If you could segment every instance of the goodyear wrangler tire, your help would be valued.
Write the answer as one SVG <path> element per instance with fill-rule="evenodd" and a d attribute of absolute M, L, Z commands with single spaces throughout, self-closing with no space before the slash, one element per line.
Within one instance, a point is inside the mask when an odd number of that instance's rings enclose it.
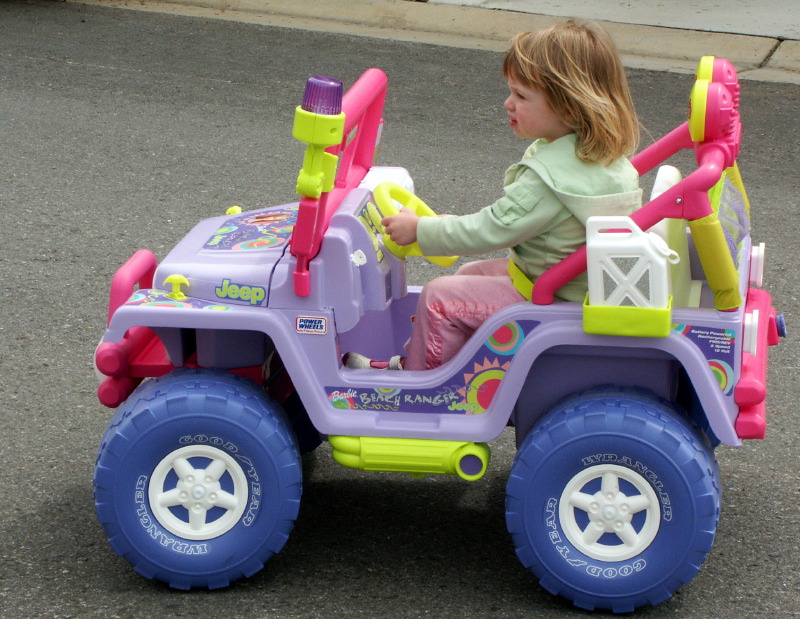
<path fill-rule="evenodd" d="M 589 392 L 569 400 L 552 410 L 524 441 L 517 454 L 507 487 L 506 520 L 520 561 L 538 577 L 544 589 L 568 599 L 581 608 L 628 612 L 643 605 L 660 603 L 694 577 L 711 548 L 719 517 L 720 491 L 717 465 L 709 446 L 684 417 L 667 402 L 638 391 L 608 390 Z"/>
<path fill-rule="evenodd" d="M 94 476 L 96 512 L 114 550 L 133 564 L 138 573 L 181 589 L 196 587 L 220 588 L 239 578 L 251 576 L 262 568 L 265 562 L 283 547 L 297 517 L 301 492 L 301 466 L 295 442 L 279 407 L 254 384 L 227 372 L 179 371 L 163 378 L 146 382 L 124 403 L 112 420 L 99 451 Z"/>

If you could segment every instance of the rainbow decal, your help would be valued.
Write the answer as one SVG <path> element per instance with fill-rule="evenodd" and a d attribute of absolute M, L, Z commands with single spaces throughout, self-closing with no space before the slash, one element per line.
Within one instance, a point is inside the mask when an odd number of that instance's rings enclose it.
<path fill-rule="evenodd" d="M 148 301 L 149 297 L 145 290 L 140 290 L 133 293 L 133 294 L 126 303 L 130 305 L 135 305 L 143 303 Z"/>
<path fill-rule="evenodd" d="M 210 304 L 205 300 L 188 297 L 183 300 L 176 300 L 169 297 L 165 290 L 154 289 L 144 289 L 134 292 L 125 305 L 133 306 L 159 308 L 166 309 L 191 309 L 217 311 L 228 311 L 234 309 L 230 306 L 219 304 Z"/>
<path fill-rule="evenodd" d="M 719 383 L 723 393 L 727 395 L 732 390 L 734 383 L 734 372 L 730 365 L 724 361 L 717 359 L 708 360 L 709 367 Z"/>
<path fill-rule="evenodd" d="M 189 299 L 179 301 L 168 296 L 166 292 L 158 289 L 144 289 L 134 292 L 126 303 L 126 305 L 131 305 L 151 307 L 180 308 L 191 308 L 192 305 Z"/>
<path fill-rule="evenodd" d="M 174 300 L 158 300 L 150 302 L 140 304 L 140 305 L 149 307 L 168 308 L 190 309 L 193 305 L 191 303 Z"/>
<path fill-rule="evenodd" d="M 279 245 L 282 245 L 286 240 L 275 236 L 262 236 L 257 239 L 249 240 L 233 245 L 230 249 L 237 251 L 241 251 L 265 249 Z"/>
<path fill-rule="evenodd" d="M 204 245 L 202 249 L 213 250 L 246 251 L 269 249 L 283 246 L 291 236 L 297 216 L 298 207 L 294 206 L 273 208 L 252 212 L 239 214 L 226 221 L 221 227 L 217 229 Z"/>

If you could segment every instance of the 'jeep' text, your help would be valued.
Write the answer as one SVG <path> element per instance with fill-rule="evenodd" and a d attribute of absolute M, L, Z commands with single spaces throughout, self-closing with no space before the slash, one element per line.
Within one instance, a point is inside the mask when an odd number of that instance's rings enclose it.
<path fill-rule="evenodd" d="M 220 287 L 215 288 L 215 295 L 221 298 L 236 299 L 247 301 L 252 305 L 257 305 L 266 298 L 266 290 L 262 287 L 232 284 L 230 279 L 225 279 Z"/>

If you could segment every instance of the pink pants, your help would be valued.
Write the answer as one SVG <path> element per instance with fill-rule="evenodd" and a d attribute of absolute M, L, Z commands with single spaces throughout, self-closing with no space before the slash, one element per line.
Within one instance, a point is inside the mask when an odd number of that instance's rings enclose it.
<path fill-rule="evenodd" d="M 508 258 L 471 262 L 461 267 L 455 274 L 434 279 L 424 287 L 419 297 L 414 325 L 411 336 L 406 346 L 405 370 L 419 370 L 435 368 L 452 358 L 462 347 L 479 326 L 491 315 L 509 305 L 523 301 L 524 297 L 515 289 L 507 272 Z"/>

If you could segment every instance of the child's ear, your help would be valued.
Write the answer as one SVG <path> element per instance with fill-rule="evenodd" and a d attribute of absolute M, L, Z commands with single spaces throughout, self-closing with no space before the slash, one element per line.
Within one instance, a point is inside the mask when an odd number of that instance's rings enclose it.
<path fill-rule="evenodd" d="M 573 129 L 577 129 L 576 117 L 568 110 L 564 110 L 561 115 L 561 121 L 568 126 Z"/>

